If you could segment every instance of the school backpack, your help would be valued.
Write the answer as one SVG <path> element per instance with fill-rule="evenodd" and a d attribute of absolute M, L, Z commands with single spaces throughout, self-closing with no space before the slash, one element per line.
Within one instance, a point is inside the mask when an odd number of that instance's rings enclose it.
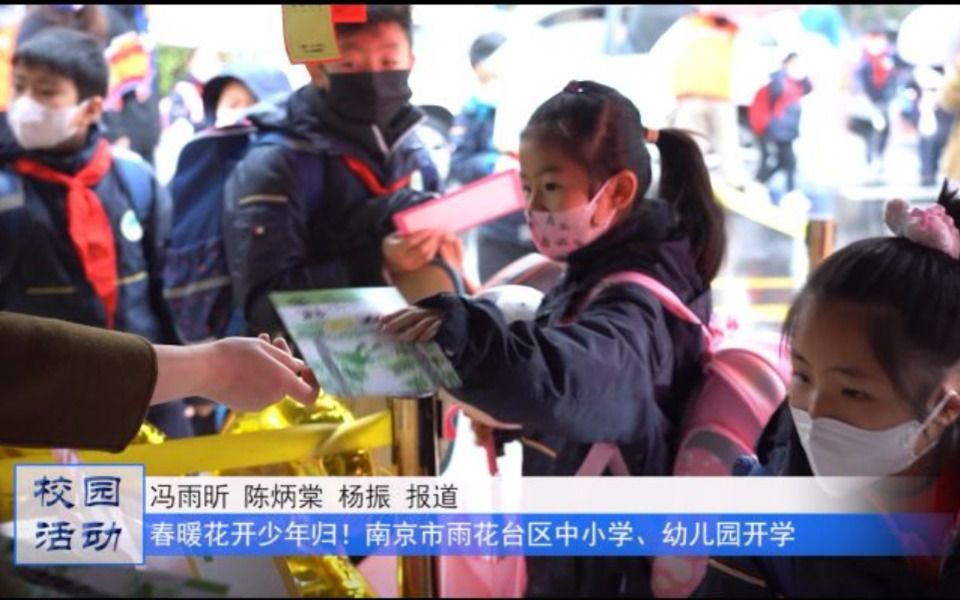
<path fill-rule="evenodd" d="M 225 184 L 233 170 L 254 146 L 279 145 L 287 149 L 292 168 L 302 176 L 303 197 L 314 203 L 321 201 L 324 169 L 317 168 L 317 157 L 326 155 L 332 150 L 339 154 L 335 140 L 324 138 L 307 142 L 273 131 L 262 132 L 253 125 L 238 125 L 232 127 L 209 129 L 198 134 L 182 149 L 170 190 L 173 201 L 173 217 L 164 273 L 164 294 L 182 342 L 191 343 L 245 333 L 246 328 L 241 308 L 235 305 L 223 239 L 222 217 Z M 382 189 L 375 175 L 363 161 L 343 152 L 344 163 L 375 197 L 390 194 L 411 184 L 422 186 L 424 181 L 437 182 L 439 178 L 434 167 L 422 167 L 396 184 L 396 189 Z"/>
<path fill-rule="evenodd" d="M 790 376 L 790 367 L 780 351 L 778 340 L 742 335 L 733 322 L 705 324 L 668 288 L 651 276 L 633 271 L 624 271 L 605 276 L 590 293 L 586 304 L 611 285 L 627 283 L 641 286 L 657 298 L 665 310 L 681 320 L 699 326 L 704 336 L 704 380 L 687 407 L 680 433 L 680 441 L 672 472 L 676 476 L 730 476 L 737 457 L 753 453 L 754 444 L 766 423 L 785 397 Z M 651 584 L 656 597 L 686 597 L 695 590 L 706 571 L 707 557 L 685 556 L 663 556 L 652 559 Z M 611 443 L 595 443 L 575 475 L 580 476 L 601 476 L 608 468 L 613 475 L 628 476 L 629 471 L 618 446 Z M 511 557 L 471 557 L 475 573 L 522 572 L 522 567 L 512 564 Z M 511 427 L 480 413 L 480 422 L 493 427 Z M 486 446 L 492 474 L 496 469 L 495 449 L 489 442 Z M 491 581 L 487 589 L 499 589 Z M 483 587 L 475 585 L 475 591 L 484 592 Z M 516 588 L 522 594 L 523 585 Z"/>
<path fill-rule="evenodd" d="M 618 283 L 633 283 L 651 292 L 666 310 L 681 320 L 699 326 L 704 336 L 704 381 L 687 408 L 681 428 L 679 445 L 672 472 L 673 476 L 730 476 L 737 457 L 753 453 L 754 445 L 763 428 L 786 396 L 791 368 L 780 349 L 779 341 L 739 334 L 734 323 L 704 323 L 668 288 L 652 277 L 636 272 L 619 272 L 604 278 L 594 296 L 604 287 Z M 658 556 L 652 560 L 651 584 L 656 597 L 687 597 L 696 589 L 705 574 L 708 558 L 693 556 Z M 611 444 L 595 444 L 578 474 L 600 475 L 609 464 L 612 474 L 624 474 L 624 462 L 617 447 Z"/>
<path fill-rule="evenodd" d="M 178 334 L 185 344 L 246 333 L 241 309 L 234 304 L 231 281 L 223 242 L 222 213 L 226 181 L 236 166 L 254 146 L 265 144 L 282 145 L 296 151 L 290 153 L 296 169 L 306 177 L 305 185 L 310 189 L 320 189 L 319 172 L 312 163 L 311 149 L 307 145 L 274 132 L 258 135 L 258 131 L 253 125 L 204 130 L 193 138 L 181 151 L 170 190 L 173 201 L 173 213 L 164 271 L 164 296 L 172 314 Z"/>

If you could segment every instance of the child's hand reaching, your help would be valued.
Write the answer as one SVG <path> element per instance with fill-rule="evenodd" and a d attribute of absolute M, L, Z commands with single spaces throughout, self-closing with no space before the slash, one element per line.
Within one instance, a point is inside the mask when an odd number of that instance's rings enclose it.
<path fill-rule="evenodd" d="M 440 248 L 452 235 L 445 232 L 430 230 L 425 230 L 406 235 L 394 233 L 383 239 L 382 250 L 386 266 L 391 273 L 404 273 L 420 269 L 434 259 Z"/>
<path fill-rule="evenodd" d="M 388 334 L 392 334 L 402 341 L 409 342 L 427 342 L 432 341 L 438 332 L 442 323 L 442 312 L 435 310 L 410 307 L 384 317 L 381 322 L 381 331 Z"/>

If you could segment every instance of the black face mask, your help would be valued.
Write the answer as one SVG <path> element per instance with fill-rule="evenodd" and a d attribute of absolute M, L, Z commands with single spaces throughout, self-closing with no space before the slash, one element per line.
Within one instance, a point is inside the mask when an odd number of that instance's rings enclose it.
<path fill-rule="evenodd" d="M 327 97 L 330 107 L 342 116 L 357 122 L 375 124 L 382 130 L 386 130 L 390 123 L 410 101 L 412 94 L 408 84 L 410 70 L 393 70 L 389 71 L 336 74 L 329 75 L 329 89 Z"/>

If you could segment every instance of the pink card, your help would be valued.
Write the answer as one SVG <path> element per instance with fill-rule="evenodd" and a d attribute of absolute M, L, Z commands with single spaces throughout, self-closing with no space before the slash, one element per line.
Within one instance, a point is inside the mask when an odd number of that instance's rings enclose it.
<path fill-rule="evenodd" d="M 453 233 L 458 233 L 524 208 L 525 201 L 517 169 L 511 170 L 486 177 L 462 187 L 446 196 L 432 200 L 396 214 L 393 218 L 398 232 L 405 235 L 418 231 L 431 229 Z"/>

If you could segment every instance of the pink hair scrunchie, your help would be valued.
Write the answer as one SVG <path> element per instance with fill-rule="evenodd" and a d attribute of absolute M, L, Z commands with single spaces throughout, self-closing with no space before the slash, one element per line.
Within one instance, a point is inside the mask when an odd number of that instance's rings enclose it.
<path fill-rule="evenodd" d="M 885 222 L 894 234 L 921 245 L 943 252 L 955 260 L 960 259 L 960 234 L 952 218 L 942 205 L 937 204 L 926 209 L 912 208 L 905 200 L 897 199 L 888 202 L 885 208 Z"/>

